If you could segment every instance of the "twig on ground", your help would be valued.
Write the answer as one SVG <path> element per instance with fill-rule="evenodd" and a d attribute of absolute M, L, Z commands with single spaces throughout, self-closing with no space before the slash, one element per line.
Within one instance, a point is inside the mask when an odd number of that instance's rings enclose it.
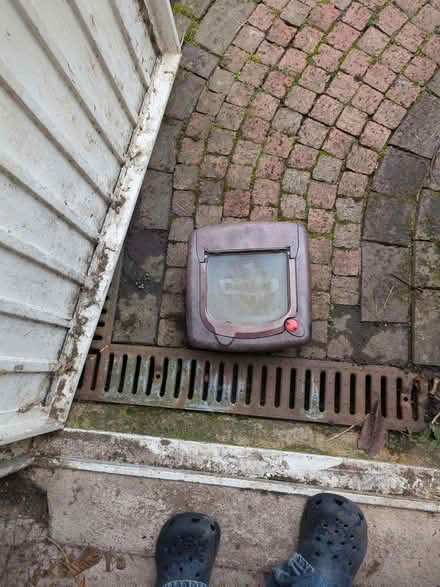
<path fill-rule="evenodd" d="M 390 290 L 386 298 L 382 308 L 381 313 L 384 311 L 387 304 L 390 298 L 395 287 L 394 284 L 390 289 Z"/>
<path fill-rule="evenodd" d="M 340 437 L 350 431 L 354 428 L 358 426 L 358 424 L 352 424 L 352 425 L 343 431 L 335 435 L 328 438 L 327 441 L 327 442 L 332 441 Z"/>
<path fill-rule="evenodd" d="M 69 558 L 64 550 L 55 540 L 48 536 L 47 538 L 48 540 L 49 541 L 54 544 L 61 553 L 62 554 L 64 559 L 68 562 Z"/>
<path fill-rule="evenodd" d="M 422 292 L 422 290 L 420 287 L 414 286 L 414 287 L 406 281 L 394 274 L 391 274 L 389 275 L 399 281 L 405 285 L 411 290 L 415 290 L 419 292 Z"/>

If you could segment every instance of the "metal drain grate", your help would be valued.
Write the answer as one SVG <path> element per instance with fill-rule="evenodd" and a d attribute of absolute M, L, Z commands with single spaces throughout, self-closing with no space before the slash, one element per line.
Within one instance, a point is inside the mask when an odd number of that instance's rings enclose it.
<path fill-rule="evenodd" d="M 424 400 L 426 396 L 426 382 L 417 376 L 391 367 L 359 367 L 348 364 L 259 356 L 227 355 L 188 350 L 113 344 L 88 357 L 77 393 L 76 399 L 217 412 L 291 420 L 312 421 L 348 425 L 361 423 L 378 400 L 388 429 L 401 430 L 420 430 L 424 428 Z"/>

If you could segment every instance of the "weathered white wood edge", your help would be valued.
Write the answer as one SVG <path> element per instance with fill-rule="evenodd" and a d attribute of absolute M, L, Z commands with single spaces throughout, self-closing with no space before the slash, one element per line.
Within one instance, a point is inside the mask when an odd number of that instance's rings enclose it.
<path fill-rule="evenodd" d="M 44 434 L 58 430 L 63 427 L 63 423 L 49 417 L 46 408 L 40 405 L 31 404 L 24 407 L 25 411 L 0 414 L 0 446 L 8 444 L 38 435 Z"/>
<path fill-rule="evenodd" d="M 21 457 L 16 457 L 4 462 L 0 462 L 0 478 L 4 477 L 11 474 L 19 471 L 33 464 L 35 458 L 31 456 L 19 456 Z"/>
<path fill-rule="evenodd" d="M 200 442 L 179 440 L 112 432 L 66 428 L 62 433 L 35 441 L 35 447 L 41 459 L 52 466 L 105 473 L 240 488 L 278 492 L 294 495 L 310 496 L 322 491 L 331 491 L 343 494 L 359 503 L 440 513 L 440 472 L 435 469 L 356 459 Z M 130 462 L 121 462 L 116 456 L 122 452 L 129 456 Z"/>
<path fill-rule="evenodd" d="M 169 1 L 159 0 L 144 0 L 149 19 L 152 25 L 155 34 L 155 38 L 160 50 L 164 54 L 170 53 L 175 54 L 180 53 L 180 43 L 170 3 Z"/>

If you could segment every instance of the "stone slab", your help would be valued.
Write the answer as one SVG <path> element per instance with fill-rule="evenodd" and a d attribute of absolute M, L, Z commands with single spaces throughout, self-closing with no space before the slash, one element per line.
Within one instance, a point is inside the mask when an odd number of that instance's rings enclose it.
<path fill-rule="evenodd" d="M 329 323 L 328 357 L 331 359 L 344 360 L 351 360 L 356 352 L 355 335 L 359 330 L 360 324 L 360 312 L 358 306 L 342 305 L 333 305 L 332 318 Z"/>
<path fill-rule="evenodd" d="M 162 122 L 159 132 L 149 164 L 150 169 L 172 173 L 176 165 L 177 147 L 177 140 L 182 128 L 182 122 L 177 120 L 169 119 Z"/>
<path fill-rule="evenodd" d="M 328 358 L 342 360 L 351 360 L 361 364 L 389 364 L 403 366 L 408 363 L 408 330 L 406 326 L 396 324 L 392 325 L 361 322 L 360 307 L 352 305 L 334 305 L 332 313 L 332 319 L 329 326 Z"/>
<path fill-rule="evenodd" d="M 373 190 L 384 194 L 407 197 L 416 197 L 423 185 L 424 181 L 429 165 L 428 161 L 410 153 L 392 147 L 388 147 L 379 170 L 376 172 L 373 184 Z"/>
<path fill-rule="evenodd" d="M 428 86 L 430 90 L 440 97 L 440 70 L 438 70 L 429 83 Z"/>
<path fill-rule="evenodd" d="M 431 169 L 431 173 L 427 176 L 426 186 L 433 190 L 440 191 L 440 157 L 438 154 L 434 161 Z"/>
<path fill-rule="evenodd" d="M 130 587 L 151 586 L 156 584 L 156 567 L 154 558 L 150 556 L 135 555 L 128 552 L 101 552 L 101 557 L 97 564 L 86 570 L 77 578 L 72 577 L 67 574 L 59 546 L 71 561 L 78 560 L 84 552 L 84 545 L 56 545 L 50 542 L 47 495 L 44 491 L 27 479 L 27 470 L 24 475 L 14 474 L 2 480 L 0 512 L 0 569 L 1 585 L 20 587 L 75 587 L 82 585 L 89 587 Z M 264 583 L 263 572 L 215 565 L 210 583 L 214 587 L 222 587 L 232 585 L 263 587 Z M 49 478 L 49 472 L 40 470 L 41 476 Z"/>
<path fill-rule="evenodd" d="M 182 53 L 181 67 L 194 73 L 206 79 L 211 75 L 218 63 L 219 58 L 202 49 L 189 44 L 185 44 Z"/>
<path fill-rule="evenodd" d="M 126 241 L 123 255 L 120 287 L 115 322 L 113 330 L 113 342 L 120 343 L 156 344 L 156 331 L 159 318 L 160 302 L 167 244 L 167 232 L 142 229 L 136 229 L 131 226 Z"/>
<path fill-rule="evenodd" d="M 411 282 L 409 249 L 366 242 L 362 243 L 362 266 L 361 299 L 362 321 L 373 322 L 407 322 L 409 313 L 409 287 L 392 277 L 392 273 L 405 281 Z"/>
<path fill-rule="evenodd" d="M 423 190 L 420 198 L 419 207 L 419 211 L 416 229 L 416 238 L 423 240 L 440 240 L 440 194 L 427 190 Z"/>
<path fill-rule="evenodd" d="M 423 95 L 411 108 L 408 114 L 395 133 L 390 142 L 392 144 L 403 148 L 419 155 L 430 159 L 433 155 L 440 139 L 440 99 L 431 95 Z"/>
<path fill-rule="evenodd" d="M 189 9 L 194 17 L 198 19 L 203 15 L 213 1 L 214 0 L 181 0 L 182 4 Z"/>
<path fill-rule="evenodd" d="M 166 111 L 167 116 L 181 120 L 188 118 L 192 113 L 194 109 L 203 88 L 205 84 L 205 80 L 194 74 L 185 70 L 180 69 L 177 74 L 170 97 Z"/>
<path fill-rule="evenodd" d="M 415 202 L 409 199 L 397 198 L 371 193 L 368 199 L 365 215 L 363 239 L 398 245 L 408 246 L 409 241 L 410 231 L 414 221 Z"/>
<path fill-rule="evenodd" d="M 423 288 L 440 288 L 440 242 L 416 241 L 415 244 L 415 286 Z"/>
<path fill-rule="evenodd" d="M 232 41 L 241 26 L 247 19 L 255 8 L 255 3 L 247 0 L 217 0 L 211 7 L 201 22 L 200 27 L 196 36 L 196 41 L 209 50 L 218 55 L 222 56 Z"/>
<path fill-rule="evenodd" d="M 401 325 L 382 325 L 371 324 L 363 329 L 363 338 L 365 342 L 359 350 L 356 358 L 359 362 L 385 364 L 400 366 L 407 365 L 409 358 L 409 340 L 408 327 Z"/>
<path fill-rule="evenodd" d="M 188 17 L 180 13 L 174 14 L 174 16 L 178 37 L 182 42 L 188 30 L 192 23 L 192 20 Z"/>
<path fill-rule="evenodd" d="M 172 191 L 172 175 L 168 173 L 151 170 L 147 170 L 140 192 L 133 217 L 133 224 L 137 229 L 142 228 L 164 230 L 168 230 Z"/>
<path fill-rule="evenodd" d="M 416 294 L 414 315 L 413 344 L 414 361 L 416 364 L 427 365 L 440 366 L 440 291 L 430 290 L 423 290 L 423 292 Z"/>
<path fill-rule="evenodd" d="M 289 557 L 297 543 L 301 517 L 306 499 L 302 496 L 255 490 L 123 476 L 98 474 L 80 471 L 57 470 L 47 479 L 49 508 L 52 514 L 51 534 L 57 542 L 96 546 L 106 551 L 131 553 L 153 559 L 155 542 L 162 524 L 173 514 L 184 511 L 202 511 L 216 518 L 222 528 L 222 537 L 216 563 L 217 568 L 241 569 L 242 574 L 225 574 L 222 582 L 217 577 L 213 587 L 260 587 L 262 574 Z M 375 587 L 394 585 L 401 587 L 434 587 L 440 572 L 437 541 L 432 538 L 438 530 L 438 514 L 376 506 L 361 506 L 369 527 L 369 545 L 366 557 L 356 578 L 356 585 Z M 153 585 L 148 574 L 145 581 L 136 585 Z M 121 585 L 129 585 L 121 571 Z M 258 575 L 258 581 L 252 582 L 253 574 Z"/>

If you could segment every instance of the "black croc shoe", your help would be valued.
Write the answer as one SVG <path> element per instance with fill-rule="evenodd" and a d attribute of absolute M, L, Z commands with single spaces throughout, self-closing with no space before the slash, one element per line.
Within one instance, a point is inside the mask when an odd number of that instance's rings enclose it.
<path fill-rule="evenodd" d="M 161 587 L 172 581 L 192 581 L 208 584 L 215 560 L 220 540 L 220 528 L 216 521 L 203 514 L 187 512 L 187 513 L 179 514 L 168 520 L 162 528 L 156 545 L 157 587 Z"/>
<path fill-rule="evenodd" d="M 350 500 L 335 494 L 324 493 L 316 495 L 308 501 L 303 514 L 299 543 L 297 551 L 319 573 L 326 578 L 330 587 L 350 587 L 355 576 L 365 556 L 368 544 L 367 529 L 367 523 L 359 507 Z"/>

